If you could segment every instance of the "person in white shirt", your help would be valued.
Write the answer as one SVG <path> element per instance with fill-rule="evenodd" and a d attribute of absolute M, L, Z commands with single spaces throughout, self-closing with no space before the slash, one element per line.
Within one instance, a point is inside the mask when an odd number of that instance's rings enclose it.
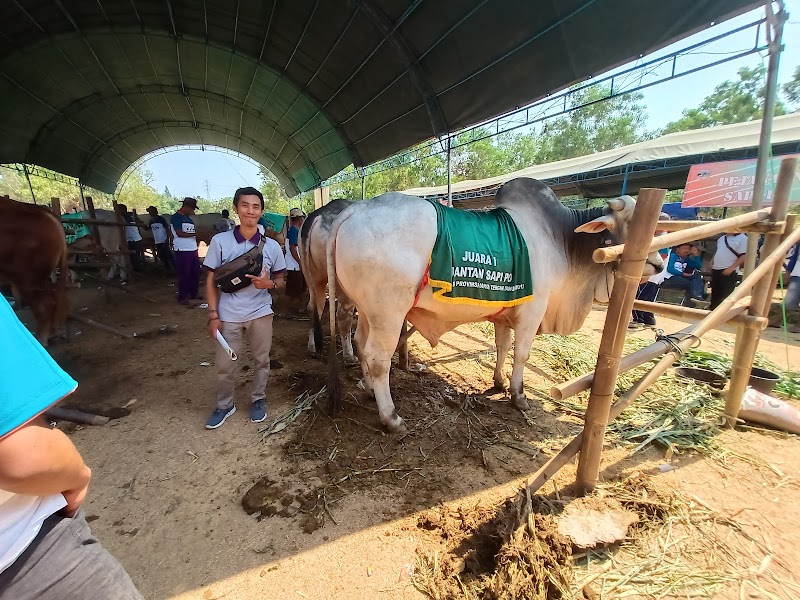
<path fill-rule="evenodd" d="M 301 208 L 292 208 L 289 215 L 290 219 L 290 224 L 285 241 L 284 247 L 287 273 L 286 294 L 289 300 L 289 317 L 295 319 L 301 318 L 307 286 L 300 262 L 299 251 L 299 235 L 306 215 Z"/>
<path fill-rule="evenodd" d="M 158 208 L 154 206 L 150 206 L 146 209 L 151 218 L 148 226 L 153 235 L 156 255 L 162 264 L 169 273 L 173 273 L 175 261 L 170 247 L 169 234 L 169 225 L 164 217 L 158 213 Z"/>
<path fill-rule="evenodd" d="M 0 295 L 0 377 L 2 384 L 0 406 L 0 598 L 13 600 L 143 600 L 120 563 L 104 549 L 92 534 L 81 509 L 89 487 L 91 471 L 67 436 L 61 430 L 50 428 L 41 415 L 46 409 L 74 391 L 78 384 L 59 367 L 16 317 L 7 301 Z"/>
<path fill-rule="evenodd" d="M 726 298 L 732 293 L 738 283 L 740 268 L 746 260 L 747 234 L 729 234 L 725 233 L 717 241 L 717 248 L 712 262 L 711 291 L 711 297 L 710 310 L 714 309 Z"/>
<path fill-rule="evenodd" d="M 176 270 L 178 277 L 178 303 L 189 306 L 190 300 L 199 299 L 199 287 L 200 265 L 198 254 L 198 246 L 196 237 L 195 224 L 191 218 L 197 209 L 197 200 L 190 197 L 185 197 L 181 207 L 170 219 L 170 231 L 172 235 L 175 258 Z"/>
<path fill-rule="evenodd" d="M 130 255 L 132 268 L 136 271 L 143 271 L 145 266 L 143 239 L 139 230 L 139 220 L 135 212 L 129 212 L 125 204 L 117 204 L 117 211 L 123 218 L 126 224 L 125 229 L 126 240 Z"/>

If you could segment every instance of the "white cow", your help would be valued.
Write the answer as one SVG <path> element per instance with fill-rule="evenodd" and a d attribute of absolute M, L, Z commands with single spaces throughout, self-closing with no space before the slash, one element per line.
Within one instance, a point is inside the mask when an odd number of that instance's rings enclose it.
<path fill-rule="evenodd" d="M 513 404 L 522 410 L 528 406 L 523 387 L 523 371 L 536 333 L 570 334 L 579 329 L 590 312 L 593 300 L 607 303 L 613 283 L 613 264 L 595 264 L 591 252 L 607 243 L 623 243 L 636 201 L 627 195 L 608 202 L 607 207 L 582 210 L 568 210 L 542 182 L 522 177 L 506 183 L 496 194 L 495 205 L 509 213 L 527 243 L 531 264 L 534 299 L 496 315 L 497 309 L 461 304 L 448 304 L 435 300 L 429 284 L 419 291 L 437 236 L 437 210 L 423 199 L 391 192 L 343 210 L 332 226 L 327 248 L 329 296 L 334 299 L 339 288 L 356 304 L 359 316 L 355 337 L 366 388 L 374 393 L 382 422 L 391 432 L 405 431 L 403 420 L 397 415 L 389 388 L 389 368 L 405 318 L 434 346 L 442 334 L 464 323 L 486 320 L 492 316 L 495 323 L 497 355 L 494 382 L 497 387 L 504 388 L 503 365 L 511 344 L 511 329 L 515 330 L 515 349 L 510 389 Z M 333 410 L 338 406 L 339 396 L 335 348 L 332 344 L 330 397 Z M 648 257 L 644 275 L 652 275 L 663 270 L 663 261 L 656 251 Z M 335 313 L 331 310 L 331 332 L 335 331 Z"/>
<path fill-rule="evenodd" d="M 354 201 L 341 199 L 336 199 L 309 214 L 301 229 L 299 246 L 302 270 L 309 289 L 309 315 L 313 325 L 309 333 L 308 352 L 317 356 L 322 350 L 322 335 L 321 318 L 326 302 L 326 288 L 328 283 L 326 250 L 331 227 L 337 216 Z M 351 364 L 357 363 L 352 346 L 352 326 L 354 306 L 344 293 L 340 293 L 337 306 L 337 318 L 345 362 Z"/>

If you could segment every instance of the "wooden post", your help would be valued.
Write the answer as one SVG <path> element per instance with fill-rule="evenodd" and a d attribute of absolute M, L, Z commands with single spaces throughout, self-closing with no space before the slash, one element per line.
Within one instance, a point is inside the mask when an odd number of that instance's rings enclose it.
<path fill-rule="evenodd" d="M 98 225 L 92 224 L 90 227 L 91 235 L 98 253 L 98 263 L 100 260 L 100 256 L 102 249 Z M 97 220 L 96 212 L 92 196 L 86 196 L 85 201 L 88 208 L 88 212 L 91 220 L 96 222 Z"/>
<path fill-rule="evenodd" d="M 51 197 L 51 210 L 56 217 L 60 220 L 61 216 L 61 210 L 60 199 L 56 197 Z"/>
<path fill-rule="evenodd" d="M 725 415 L 727 427 L 734 428 L 737 420 L 742 397 L 748 384 L 760 336 L 760 331 L 749 329 L 739 328 L 734 352 L 729 389 L 726 396 Z M 782 160 L 776 184 L 770 221 L 786 220 L 790 192 L 797 163 L 797 158 L 786 158 Z M 754 286 L 748 315 L 762 317 L 768 313 L 769 300 L 773 295 L 775 287 L 774 268 L 768 276 L 762 277 Z M 781 233 L 767 234 L 761 252 L 762 261 L 773 254 L 781 242 Z"/>
<path fill-rule="evenodd" d="M 125 246 L 119 250 L 128 250 L 125 226 L 125 221 L 118 211 L 118 204 L 116 199 L 112 198 L 112 205 L 118 225 L 119 224 L 121 236 L 121 243 Z M 130 254 L 129 252 L 124 255 L 125 266 L 129 280 L 133 282 L 133 269 Z"/>
<path fill-rule="evenodd" d="M 132 335 L 110 326 L 100 323 L 79 315 L 70 313 L 68 318 L 93 327 L 114 335 L 127 339 L 134 339 L 135 334 Z"/>
<path fill-rule="evenodd" d="M 600 344 L 592 389 L 587 408 L 577 478 L 578 487 L 585 492 L 594 489 L 599 473 L 605 431 L 608 420 L 627 329 L 634 300 L 641 278 L 666 191 L 659 189 L 645 188 L 640 191 L 623 253 L 621 257 L 609 303 L 604 329 Z"/>
<path fill-rule="evenodd" d="M 740 286 L 702 321 L 692 326 L 689 331 L 692 335 L 677 343 L 683 352 L 693 344 L 695 338 L 700 338 L 708 331 L 729 320 L 738 313 L 737 306 L 745 302 L 751 303 L 746 298 L 750 293 L 756 282 L 782 262 L 783 257 L 800 239 L 800 229 L 788 230 L 781 244 L 773 254 L 762 258 L 761 263 L 751 275 L 747 276 Z M 586 426 L 583 431 L 528 479 L 527 487 L 533 493 L 543 485 L 581 449 L 586 438 Z M 610 408 L 609 420 L 615 419 L 628 406 L 650 385 L 674 363 L 678 357 L 676 352 L 672 351 L 661 358 L 657 364 Z"/>

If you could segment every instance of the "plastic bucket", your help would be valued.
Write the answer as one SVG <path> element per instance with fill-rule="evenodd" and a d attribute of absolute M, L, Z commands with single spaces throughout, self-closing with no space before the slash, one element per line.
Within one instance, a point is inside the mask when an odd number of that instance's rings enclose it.
<path fill-rule="evenodd" d="M 777 384 L 780 380 L 780 376 L 770 371 L 756 367 L 752 367 L 751 374 L 749 381 L 749 385 L 756 390 L 767 395 L 771 394 Z"/>
<path fill-rule="evenodd" d="M 710 370 L 687 367 L 675 367 L 675 373 L 680 376 L 693 379 L 719 389 L 723 388 L 727 378 L 724 376 Z"/>

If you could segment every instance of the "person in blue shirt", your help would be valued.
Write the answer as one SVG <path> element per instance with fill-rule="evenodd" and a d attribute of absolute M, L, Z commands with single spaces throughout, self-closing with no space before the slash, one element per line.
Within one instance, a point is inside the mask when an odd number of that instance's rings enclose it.
<path fill-rule="evenodd" d="M 683 304 L 692 306 L 693 301 L 703 301 L 703 281 L 701 272 L 702 264 L 702 259 L 698 248 L 686 242 L 673 248 L 666 269 L 665 279 L 661 286 L 663 288 L 680 289 L 685 291 Z"/>
<path fill-rule="evenodd" d="M 286 294 L 289 301 L 289 317 L 294 319 L 301 318 L 307 287 L 302 270 L 299 253 L 299 234 L 306 216 L 303 210 L 299 208 L 292 208 L 289 215 L 290 223 L 285 242 L 285 259 L 287 272 L 286 289 Z"/>
<path fill-rule="evenodd" d="M 197 209 L 197 200 L 190 197 L 185 197 L 181 207 L 170 219 L 170 231 L 172 236 L 176 270 L 178 277 L 178 303 L 188 306 L 191 299 L 199 299 L 199 287 L 200 265 L 198 254 L 198 247 L 194 223 L 191 217 Z"/>
<path fill-rule="evenodd" d="M 16 317 L 7 301 L 0 295 L 0 456 L 0 598 L 12 600 L 143 600 L 120 563 L 94 538 L 81 509 L 91 480 L 91 471 L 69 438 L 60 430 L 51 428 L 42 416 L 45 410 L 74 391 L 78 384 L 59 367 Z"/>

